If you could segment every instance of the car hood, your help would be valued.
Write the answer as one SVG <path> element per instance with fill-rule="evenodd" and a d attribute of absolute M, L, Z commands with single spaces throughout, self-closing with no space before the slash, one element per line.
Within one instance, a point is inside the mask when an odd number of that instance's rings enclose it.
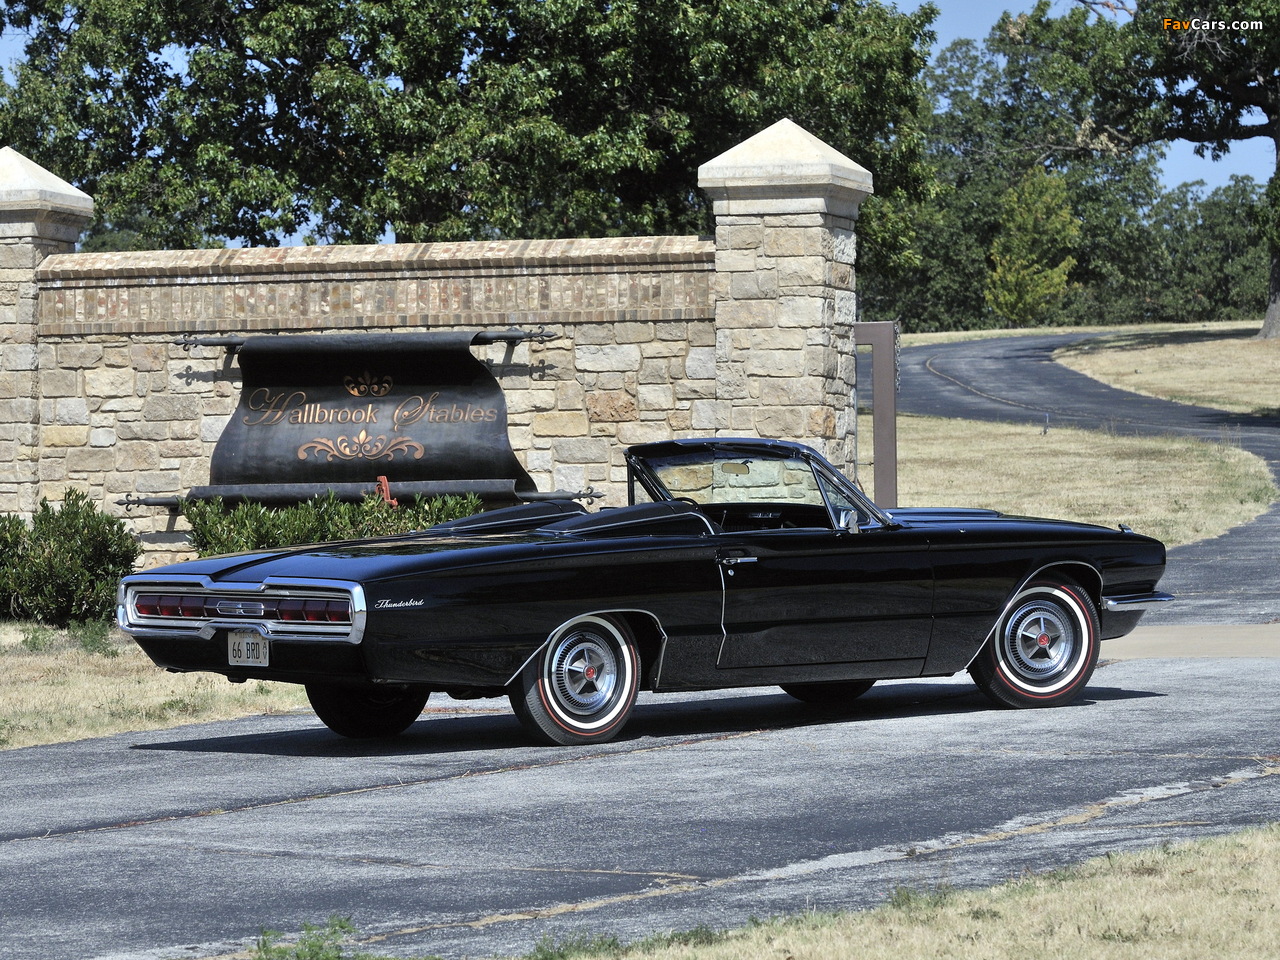
<path fill-rule="evenodd" d="M 919 523 L 948 522 L 972 522 L 1005 518 L 1004 514 L 994 510 L 969 508 L 894 508 L 883 511 L 897 521 L 910 524 Z"/>
<path fill-rule="evenodd" d="M 1052 531 L 1060 535 L 1073 531 L 1094 536 L 1104 533 L 1122 536 L 1128 532 L 1123 528 L 1115 528 L 1077 521 L 1024 516 L 1010 515 L 988 509 L 944 507 L 894 508 L 884 511 L 896 522 L 913 527 L 967 528 L 999 526 L 1016 527 L 1023 530 L 1041 529 L 1047 532 Z"/>

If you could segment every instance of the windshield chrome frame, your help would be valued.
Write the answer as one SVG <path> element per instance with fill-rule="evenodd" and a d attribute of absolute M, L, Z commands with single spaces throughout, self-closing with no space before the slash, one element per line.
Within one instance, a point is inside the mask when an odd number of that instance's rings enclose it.
<path fill-rule="evenodd" d="M 869 519 L 869 527 L 888 527 L 897 525 L 854 484 L 816 451 L 804 444 L 740 439 L 736 440 L 690 442 L 687 453 L 703 452 L 709 460 L 731 456 L 746 456 L 776 460 L 790 459 L 804 462 L 814 474 L 815 481 L 834 530 L 842 530 L 839 521 L 839 511 L 833 508 L 823 487 L 822 480 L 839 490 L 854 505 L 863 511 Z M 635 489 L 637 482 L 655 502 L 670 501 L 675 499 L 645 457 L 635 448 L 629 448 L 625 455 L 628 466 L 628 504 L 636 504 Z M 678 446 L 680 441 L 672 441 L 673 446 Z"/>

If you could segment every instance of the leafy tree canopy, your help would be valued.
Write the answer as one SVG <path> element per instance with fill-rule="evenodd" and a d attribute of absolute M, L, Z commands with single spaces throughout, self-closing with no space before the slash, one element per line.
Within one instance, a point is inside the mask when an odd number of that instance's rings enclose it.
<path fill-rule="evenodd" d="M 1228 184 L 1206 193 L 1202 180 L 1181 185 L 1163 196 L 1151 211 L 1151 222 L 1169 256 L 1160 271 L 1166 286 L 1165 297 L 1177 299 L 1168 306 L 1169 312 L 1189 321 L 1255 320 L 1267 299 L 1267 251 L 1253 214 L 1263 202 L 1263 188 L 1251 177 L 1234 176 Z"/>
<path fill-rule="evenodd" d="M 375 242 L 390 229 L 402 241 L 706 232 L 710 206 L 697 188 L 696 166 L 787 115 L 873 171 L 877 191 L 863 221 L 869 250 L 886 259 L 905 257 L 908 235 L 893 213 L 897 200 L 926 196 L 932 184 L 917 126 L 933 6 L 905 15 L 874 0 L 515 0 L 505 3 L 415 0 L 8 0 L 0 23 L 29 37 L 13 86 L 0 86 L 0 138 L 96 197 L 103 222 L 127 225 L 143 242 L 164 247 L 192 247 L 223 238 L 264 246 L 301 233 L 314 242 Z"/>
<path fill-rule="evenodd" d="M 1266 307 L 1267 243 L 1267 226 L 1276 222 L 1263 191 L 1247 178 L 1210 194 L 1192 184 L 1164 196 L 1157 167 L 1166 141 L 1185 134 L 1216 156 L 1245 136 L 1268 135 L 1263 94 L 1280 64 L 1255 32 L 1230 28 L 1259 16 L 1246 7 L 1225 17 L 1227 28 L 1195 38 L 1146 20 L 1094 10 L 1082 3 L 1063 17 L 1050 17 L 1047 2 L 1027 14 L 1002 16 L 983 44 L 960 40 L 940 53 L 925 75 L 934 112 L 925 122 L 927 153 L 938 171 L 941 193 L 914 208 L 921 261 L 902 277 L 861 273 L 864 314 L 923 330 L 985 327 L 1016 321 L 993 308 L 989 295 L 992 272 L 1009 253 L 995 249 L 1007 228 L 1009 191 L 1037 167 L 1061 179 L 1079 229 L 1064 297 L 1048 300 L 1036 323 L 1110 323 L 1256 316 Z M 1229 47 L 1249 65 L 1235 81 L 1192 78 L 1177 45 Z M 1280 23 L 1280 3 L 1275 13 L 1261 16 L 1264 23 Z M 1058 266 L 1062 258 L 1037 261 L 1043 270 Z M 1196 17 L 1217 23 L 1220 15 L 1199 13 Z M 1231 89 L 1236 100 L 1214 101 Z"/>
<path fill-rule="evenodd" d="M 1031 14 L 1018 19 L 1015 41 L 1028 49 L 1051 48 L 1064 55 L 1100 94 L 1095 111 L 1095 137 L 1126 148 L 1179 138 L 1197 144 L 1197 152 L 1217 158 L 1229 151 L 1233 143 L 1260 137 L 1270 139 L 1280 157 L 1280 4 L 1275 0 L 1207 0 L 1185 15 L 1150 0 L 1080 0 L 1081 7 L 1061 19 L 1048 17 L 1049 4 L 1042 0 Z M 1280 336 L 1280 171 L 1273 167 L 1263 197 L 1254 215 L 1269 253 L 1268 304 L 1263 336 Z"/>
<path fill-rule="evenodd" d="M 1010 41 L 1011 18 L 1002 18 L 982 44 L 960 39 L 939 53 L 925 76 L 932 110 L 924 125 L 927 154 L 938 172 L 941 192 L 915 206 L 920 263 L 900 276 L 885 276 L 864 269 L 860 275 L 864 312 L 870 318 L 900 320 L 908 330 L 938 330 L 990 327 L 1028 320 L 993 310 L 987 296 L 997 241 L 1012 214 L 1009 192 L 1035 174 L 1051 174 L 1062 186 L 1078 229 L 1065 297 L 1051 297 L 1032 313 L 1035 323 L 1135 321 L 1151 318 L 1153 298 L 1165 278 L 1150 266 L 1161 253 L 1143 214 L 1159 195 L 1159 147 L 1123 151 L 1098 140 L 1092 125 L 1098 92 L 1068 58 L 1052 47 L 1030 48 Z M 1045 271 L 1060 266 L 1065 254 L 1039 264 Z"/>

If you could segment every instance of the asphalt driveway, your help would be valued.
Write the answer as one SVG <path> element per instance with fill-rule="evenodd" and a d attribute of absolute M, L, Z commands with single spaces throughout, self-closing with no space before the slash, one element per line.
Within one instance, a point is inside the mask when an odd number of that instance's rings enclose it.
<path fill-rule="evenodd" d="M 905 348 L 901 353 L 901 386 L 897 407 L 903 413 L 1018 423 L 1052 428 L 1062 425 L 1140 435 L 1181 435 L 1236 443 L 1265 460 L 1280 481 L 1280 418 L 1245 416 L 1145 397 L 1112 388 L 1053 361 L 1054 350 L 1083 338 L 1079 333 L 994 338 Z M 1178 596 L 1179 602 L 1148 614 L 1143 624 L 1262 624 L 1280 622 L 1280 506 L 1279 502 L 1260 517 L 1217 538 L 1171 549 L 1162 588 Z"/>
<path fill-rule="evenodd" d="M 608 934 L 629 940 L 664 931 L 743 925 L 753 917 L 876 905 L 900 886 L 985 885 L 1114 851 L 1229 832 L 1280 818 L 1280 774 L 1274 706 L 1280 696 L 1280 659 L 1136 659 L 1103 665 L 1084 699 L 1067 709 L 1020 711 L 995 710 L 965 679 L 883 683 L 843 716 L 814 711 L 773 690 L 644 697 L 622 740 L 595 748 L 532 748 L 510 713 L 464 711 L 448 698 L 390 746 L 341 740 L 309 716 L 264 717 L 4 752 L 0 785 L 0 954 L 8 960 L 154 960 L 221 956 L 248 948 L 263 927 L 292 933 L 335 914 L 352 917 L 369 952 L 398 956 L 478 957 L 530 952 L 540 940 Z"/>

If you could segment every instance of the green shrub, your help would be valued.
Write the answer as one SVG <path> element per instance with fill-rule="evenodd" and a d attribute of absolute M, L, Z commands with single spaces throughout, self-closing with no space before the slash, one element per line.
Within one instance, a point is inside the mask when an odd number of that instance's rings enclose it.
<path fill-rule="evenodd" d="M 256 944 L 253 960 L 375 960 L 374 955 L 358 951 L 348 954 L 344 946 L 348 940 L 356 936 L 356 931 L 350 920 L 334 915 L 322 926 L 304 923 L 303 932 L 295 944 L 284 943 L 282 935 L 274 931 L 263 931 Z"/>
<path fill-rule="evenodd" d="M 6 617 L 13 618 L 19 616 L 17 573 L 21 563 L 21 559 L 26 553 L 29 537 L 27 526 L 20 517 L 10 514 L 0 514 L 0 618 Z"/>
<path fill-rule="evenodd" d="M 47 626 L 32 623 L 23 625 L 21 629 L 21 645 L 30 652 L 36 653 L 45 651 L 52 647 L 57 638 L 54 630 Z"/>
<path fill-rule="evenodd" d="M 68 626 L 68 633 L 71 640 L 87 653 L 103 656 L 109 659 L 119 656 L 119 650 L 111 643 L 111 624 L 105 620 L 91 620 L 89 621 L 73 621 Z"/>
<path fill-rule="evenodd" d="M 442 522 L 472 515 L 480 510 L 481 503 L 475 495 L 411 499 L 395 508 L 373 494 L 357 502 L 343 502 L 331 493 L 294 506 L 274 509 L 248 500 L 230 509 L 219 497 L 204 501 L 182 501 L 181 510 L 191 528 L 190 538 L 192 547 L 201 557 L 213 555 L 306 544 L 384 536 L 424 529 Z"/>
<path fill-rule="evenodd" d="M 136 539 L 128 532 L 122 520 L 101 513 L 84 492 L 68 488 L 62 506 L 56 508 L 43 498 L 20 550 L 4 556 L 16 603 L 11 604 L 12 613 L 46 623 L 65 625 L 72 621 L 107 620 L 113 613 L 118 579 L 131 572 L 141 549 Z M 7 536 L 13 533 L 12 525 L 6 522 Z"/>

